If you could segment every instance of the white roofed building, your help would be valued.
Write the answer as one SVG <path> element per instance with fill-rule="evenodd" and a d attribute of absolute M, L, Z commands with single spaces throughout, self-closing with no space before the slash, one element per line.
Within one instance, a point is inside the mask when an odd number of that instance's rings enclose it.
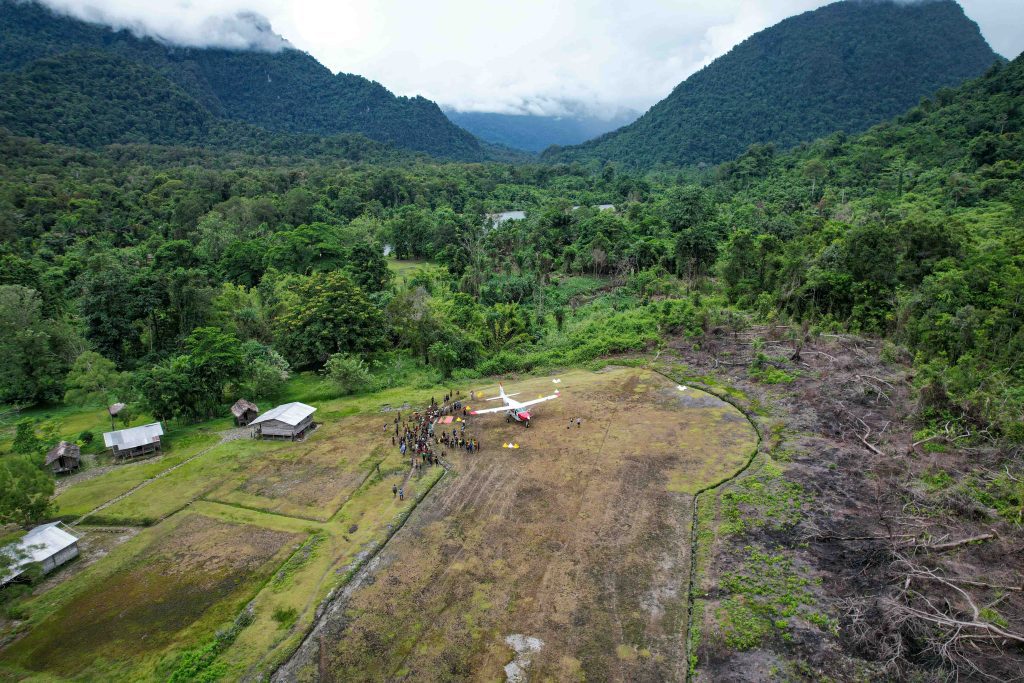
<path fill-rule="evenodd" d="M 302 437 L 315 426 L 312 418 L 317 408 L 298 402 L 294 402 L 274 407 L 260 415 L 250 423 L 256 437 L 263 438 L 286 439 L 294 440 Z"/>
<path fill-rule="evenodd" d="M 64 528 L 62 522 L 54 522 L 36 527 L 15 543 L 9 544 L 0 550 L 6 557 L 5 565 L 9 564 L 6 572 L 0 580 L 0 585 L 6 584 L 24 573 L 30 564 L 39 562 L 45 574 L 79 555 L 78 538 Z"/>
<path fill-rule="evenodd" d="M 136 427 L 104 433 L 103 437 L 106 448 L 110 449 L 113 455 L 118 458 L 131 458 L 161 450 L 161 438 L 164 433 L 160 422 Z"/>

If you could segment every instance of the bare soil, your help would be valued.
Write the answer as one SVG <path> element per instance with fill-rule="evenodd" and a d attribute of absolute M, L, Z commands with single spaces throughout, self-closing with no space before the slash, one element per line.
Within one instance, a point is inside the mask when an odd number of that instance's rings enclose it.
<path fill-rule="evenodd" d="M 686 672 L 684 633 L 687 618 L 692 492 L 743 467 L 757 440 L 751 425 L 727 403 L 687 387 L 684 391 L 654 372 L 620 369 L 600 374 L 574 373 L 563 377 L 561 399 L 538 407 L 532 427 L 506 423 L 501 415 L 472 418 L 467 433 L 480 439 L 485 449 L 480 454 L 450 453 L 453 471 L 420 506 L 408 524 L 378 556 L 376 569 L 359 589 L 346 596 L 346 610 L 329 610 L 335 622 L 322 631 L 316 651 L 288 667 L 289 678 L 329 680 L 406 680 L 501 679 L 515 655 L 505 638 L 519 634 L 544 643 L 530 658 L 529 676 L 538 680 L 611 679 L 648 681 L 679 680 Z M 525 400 L 553 389 L 550 378 L 505 383 Z M 569 419 L 579 416 L 584 426 L 569 426 Z M 518 442 L 520 449 L 501 448 Z"/>

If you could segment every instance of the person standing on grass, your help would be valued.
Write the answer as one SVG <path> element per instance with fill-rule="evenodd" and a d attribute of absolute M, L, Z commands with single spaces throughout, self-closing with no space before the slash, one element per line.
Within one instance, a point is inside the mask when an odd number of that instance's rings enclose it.
<path fill-rule="evenodd" d="M 578 417 L 576 419 L 576 424 L 579 429 L 581 426 L 581 419 L 582 418 Z"/>
<path fill-rule="evenodd" d="M 393 497 L 394 497 L 397 495 L 398 489 L 397 485 L 395 484 L 394 483 L 392 487 Z"/>
<path fill-rule="evenodd" d="M 399 500 L 404 502 L 404 487 L 398 489 Z"/>

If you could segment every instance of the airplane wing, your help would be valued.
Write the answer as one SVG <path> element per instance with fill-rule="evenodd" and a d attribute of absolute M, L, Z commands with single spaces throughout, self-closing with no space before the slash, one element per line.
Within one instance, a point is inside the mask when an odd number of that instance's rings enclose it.
<path fill-rule="evenodd" d="M 560 394 L 557 393 L 550 395 L 529 401 L 520 403 L 517 407 L 520 408 L 524 408 L 553 399 L 559 398 Z"/>
<path fill-rule="evenodd" d="M 511 409 L 507 406 L 501 406 L 501 407 L 478 410 L 473 410 L 469 411 L 469 415 L 476 415 L 501 412 L 506 412 Z"/>

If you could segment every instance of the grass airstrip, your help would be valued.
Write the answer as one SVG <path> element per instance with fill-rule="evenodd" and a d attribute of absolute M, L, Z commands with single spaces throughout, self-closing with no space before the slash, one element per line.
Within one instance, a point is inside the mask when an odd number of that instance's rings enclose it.
<path fill-rule="evenodd" d="M 377 395 L 317 402 L 319 428 L 303 443 L 230 440 L 227 420 L 168 432 L 169 448 L 159 458 L 111 468 L 66 487 L 57 498 L 58 514 L 85 535 L 110 533 L 110 527 L 141 527 L 99 559 L 83 557 L 65 567 L 3 625 L 0 679 L 189 680 L 199 676 L 259 680 L 285 662 L 300 680 L 326 666 L 338 680 L 465 677 L 498 678 L 517 654 L 507 638 L 518 633 L 543 642 L 530 663 L 530 675 L 565 680 L 585 671 L 595 678 L 675 677 L 686 668 L 681 635 L 686 616 L 692 494 L 742 468 L 755 445 L 755 433 L 743 416 L 719 399 L 639 369 L 615 369 L 597 373 L 570 371 L 556 386 L 550 377 L 505 382 L 525 400 L 560 387 L 562 399 L 539 406 L 531 429 L 507 423 L 501 415 L 471 417 L 469 432 L 484 444 L 481 454 L 451 453 L 449 474 L 439 467 L 412 474 L 382 425 L 394 419 L 382 406 L 424 405 L 445 390 L 390 390 Z M 303 643 L 320 607 L 373 555 L 378 557 L 375 575 L 344 604 L 344 626 L 315 644 Z M 406 500 L 393 497 L 392 484 L 405 484 Z"/>

